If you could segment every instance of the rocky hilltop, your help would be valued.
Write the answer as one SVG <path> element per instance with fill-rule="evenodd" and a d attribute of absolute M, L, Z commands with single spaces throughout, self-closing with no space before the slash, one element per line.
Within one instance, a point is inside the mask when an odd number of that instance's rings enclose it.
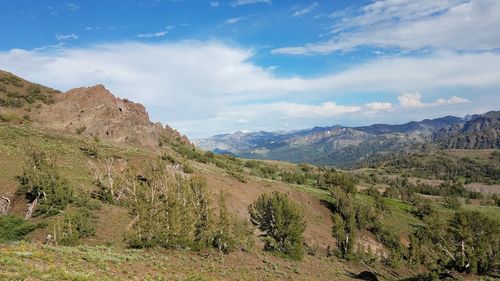
<path fill-rule="evenodd" d="M 35 127 L 95 137 L 104 140 L 119 143 L 152 147 L 157 147 L 160 138 L 166 138 L 189 142 L 185 136 L 181 136 L 177 131 L 168 126 L 163 127 L 161 123 L 154 123 L 150 121 L 149 116 L 143 105 L 124 99 L 116 97 L 102 85 L 87 87 L 76 88 L 63 93 L 43 89 L 51 89 L 24 80 L 6 72 L 1 72 L 3 86 L 0 90 L 0 99 L 5 101 L 0 109 L 11 116 L 25 116 L 21 122 L 29 122 Z M 29 96 L 36 96 L 37 98 L 31 100 Z"/>
<path fill-rule="evenodd" d="M 433 135 L 433 140 L 441 144 L 443 148 L 466 149 L 496 149 L 500 148 L 500 111 L 493 111 L 479 115 L 474 115 L 467 118 L 465 122 L 460 123 L 445 127 L 436 131 Z"/>

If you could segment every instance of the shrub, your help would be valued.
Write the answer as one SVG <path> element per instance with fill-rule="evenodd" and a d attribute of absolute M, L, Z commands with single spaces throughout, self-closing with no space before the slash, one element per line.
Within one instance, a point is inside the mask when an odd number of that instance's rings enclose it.
<path fill-rule="evenodd" d="M 414 212 L 414 214 L 418 217 L 422 219 L 425 217 L 430 215 L 434 213 L 435 211 L 430 201 L 425 199 L 418 199 L 414 204 L 416 208 Z"/>
<path fill-rule="evenodd" d="M 32 214 L 48 216 L 56 214 L 65 208 L 72 200 L 72 190 L 68 182 L 65 178 L 60 177 L 54 164 L 49 161 L 44 153 L 36 150 L 29 150 L 28 157 L 24 167 L 22 175 L 18 177 L 20 185 L 17 193 L 23 194 L 30 203 L 30 207 L 27 215 L 29 218 Z"/>
<path fill-rule="evenodd" d="M 257 168 L 259 166 L 259 162 L 255 160 L 247 160 L 245 163 L 245 167 L 252 169 Z"/>
<path fill-rule="evenodd" d="M 130 203 L 132 214 L 139 219 L 133 226 L 127 237 L 130 247 L 149 247 L 157 245 L 167 248 L 201 248 L 206 247 L 210 240 L 211 214 L 206 186 L 206 181 L 202 178 L 195 177 L 189 180 L 184 180 L 178 177 L 174 179 L 160 172 L 156 175 L 147 175 L 150 187 L 142 183 Z M 152 187 L 155 193 L 150 192 Z"/>
<path fill-rule="evenodd" d="M 226 197 L 224 193 L 220 193 L 219 198 L 219 212 L 212 241 L 212 245 L 217 249 L 225 253 L 229 253 L 238 247 L 248 249 L 252 247 L 254 243 L 253 234 L 253 229 L 247 221 L 243 221 L 239 219 L 233 214 L 229 213 L 226 202 Z"/>
<path fill-rule="evenodd" d="M 303 233 L 307 227 L 303 217 L 302 211 L 299 206 L 290 201 L 286 195 L 274 191 L 271 195 L 267 194 L 262 194 L 254 203 L 249 206 L 249 211 L 253 223 L 258 226 L 260 230 L 264 232 L 267 237 L 265 247 L 266 249 L 279 252 L 293 259 L 301 259 L 304 253 L 303 244 Z"/>
<path fill-rule="evenodd" d="M 338 187 L 349 193 L 355 193 L 356 189 L 354 180 L 346 173 L 337 172 L 337 171 L 333 169 L 327 171 L 323 173 L 318 177 L 317 184 L 321 187 L 327 189 Z"/>
<path fill-rule="evenodd" d="M 462 204 L 458 198 L 454 196 L 448 196 L 444 198 L 444 206 L 447 208 L 451 209 L 456 210 L 460 209 Z"/>
<path fill-rule="evenodd" d="M 95 219 L 92 213 L 88 209 L 84 208 L 80 208 L 71 212 L 65 213 L 62 218 L 58 217 L 53 222 L 51 229 L 53 229 L 55 238 L 58 244 L 65 245 L 69 246 L 78 244 L 79 240 L 83 238 L 91 236 L 95 234 Z"/>
<path fill-rule="evenodd" d="M 75 133 L 79 135 L 83 133 L 86 129 L 86 126 L 82 126 L 80 127 L 75 129 Z"/>
<path fill-rule="evenodd" d="M 194 170 L 190 164 L 187 161 L 182 164 L 182 169 L 184 173 L 190 174 L 194 172 Z"/>
<path fill-rule="evenodd" d="M 24 238 L 24 237 L 35 229 L 36 229 L 36 225 L 31 223 L 24 219 L 20 217 L 13 215 L 8 215 L 6 216 L 0 216 L 0 243 L 4 243 L 6 242 L 20 240 Z"/>

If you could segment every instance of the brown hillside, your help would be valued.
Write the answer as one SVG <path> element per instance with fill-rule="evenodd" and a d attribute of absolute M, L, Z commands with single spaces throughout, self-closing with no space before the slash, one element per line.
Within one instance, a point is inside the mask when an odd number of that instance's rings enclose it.
<path fill-rule="evenodd" d="M 116 143 L 146 146 L 152 148 L 158 146 L 158 141 L 161 136 L 185 142 L 189 142 L 187 138 L 168 126 L 163 127 L 160 122 L 154 123 L 149 120 L 149 116 L 143 105 L 115 97 L 102 85 L 72 89 L 64 93 L 32 83 L 7 72 L 0 71 L 0 113 L 6 120 L 18 123 L 31 123 L 34 127 L 94 137 Z"/>

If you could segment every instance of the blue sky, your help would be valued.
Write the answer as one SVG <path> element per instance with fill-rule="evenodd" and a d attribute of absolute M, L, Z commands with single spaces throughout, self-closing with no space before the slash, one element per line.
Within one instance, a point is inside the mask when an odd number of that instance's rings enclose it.
<path fill-rule="evenodd" d="M 19 0 L 0 2 L 0 68 L 42 84 L 63 90 L 102 83 L 115 95 L 142 103 L 150 113 L 151 119 L 168 124 L 193 138 L 234 131 L 287 130 L 338 124 L 349 125 L 365 125 L 375 123 L 398 123 L 453 114 L 459 116 L 499 109 L 500 99 L 500 0 L 436 0 L 298 1 L 244 0 L 215 1 L 211 0 L 63 1 Z"/>

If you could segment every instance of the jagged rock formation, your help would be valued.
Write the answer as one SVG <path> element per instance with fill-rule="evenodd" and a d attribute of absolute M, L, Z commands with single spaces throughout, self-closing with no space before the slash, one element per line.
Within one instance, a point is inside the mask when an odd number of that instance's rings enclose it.
<path fill-rule="evenodd" d="M 111 142 L 152 147 L 157 147 L 160 139 L 169 139 L 189 143 L 188 139 L 175 130 L 168 126 L 163 127 L 161 123 L 154 123 L 150 121 L 149 116 L 143 105 L 115 97 L 102 85 L 73 89 L 63 94 L 56 91 L 30 82 L 15 76 L 11 73 L 0 71 L 0 95 L 4 102 L 0 104 L 0 110 L 11 119 L 20 123 L 29 123 L 36 127 L 93 137 Z M 28 99 L 33 96 L 33 100 Z"/>
<path fill-rule="evenodd" d="M 110 141 L 120 143 L 134 144 L 153 147 L 158 145 L 158 141 L 161 136 L 187 141 L 187 139 L 182 137 L 178 132 L 167 126 L 162 128 L 161 123 L 152 123 L 143 105 L 115 97 L 102 85 L 97 85 L 92 87 L 80 88 L 73 89 L 56 97 L 56 102 L 46 110 L 42 111 L 40 116 L 41 124 L 45 127 L 57 130 L 63 130 L 96 137 Z"/>
<path fill-rule="evenodd" d="M 436 131 L 433 135 L 433 140 L 441 144 L 443 148 L 466 149 L 491 149 L 500 148 L 500 111 L 492 111 L 484 114 L 472 116 L 462 123 L 452 125 Z"/>

